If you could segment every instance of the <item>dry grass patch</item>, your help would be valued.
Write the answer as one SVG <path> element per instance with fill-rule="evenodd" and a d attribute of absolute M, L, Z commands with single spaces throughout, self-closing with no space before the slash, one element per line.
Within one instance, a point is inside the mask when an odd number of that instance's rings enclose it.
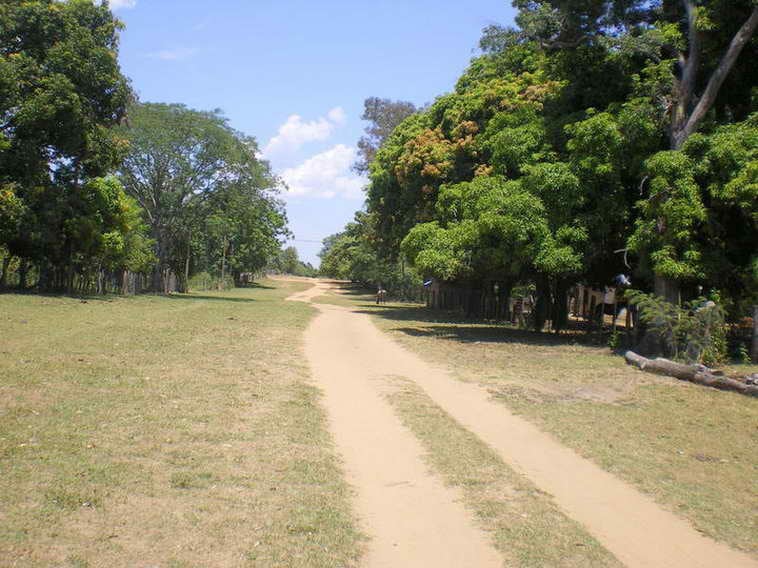
<path fill-rule="evenodd" d="M 70 298 L 0 295 L 0 564 L 12 566 L 210 566 L 354 566 L 362 549 L 350 511 L 349 494 L 331 446 L 316 391 L 310 384 L 301 351 L 301 335 L 314 311 L 307 305 L 283 301 L 288 294 L 307 288 L 309 284 L 276 281 L 259 288 L 182 296 L 75 300 Z"/>
<path fill-rule="evenodd" d="M 446 366 L 462 380 L 478 383 L 492 392 L 493 396 L 599 465 L 640 488 L 669 509 L 689 519 L 701 532 L 758 556 L 758 494 L 755 483 L 758 449 L 758 399 L 644 373 L 625 365 L 622 358 L 612 355 L 607 348 L 577 343 L 568 338 L 514 329 L 510 326 L 467 322 L 414 305 L 393 304 L 377 307 L 369 294 L 348 293 L 332 294 L 329 300 L 373 314 L 376 325 L 428 361 Z"/>

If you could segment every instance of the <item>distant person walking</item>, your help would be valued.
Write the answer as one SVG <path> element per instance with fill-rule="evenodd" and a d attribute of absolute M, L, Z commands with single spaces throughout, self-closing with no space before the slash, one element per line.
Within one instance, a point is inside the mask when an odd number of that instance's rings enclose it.
<path fill-rule="evenodd" d="M 386 303 L 386 297 L 387 291 L 382 287 L 381 283 L 378 287 L 376 297 L 376 303 L 377 305 Z"/>

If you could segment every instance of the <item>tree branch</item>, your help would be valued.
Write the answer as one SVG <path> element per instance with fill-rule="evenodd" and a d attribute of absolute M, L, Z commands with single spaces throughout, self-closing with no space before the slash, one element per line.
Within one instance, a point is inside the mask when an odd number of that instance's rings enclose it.
<path fill-rule="evenodd" d="M 742 50 L 749 41 L 758 26 L 758 7 L 755 7 L 750 16 L 734 36 L 727 51 L 712 74 L 701 98 L 682 129 L 675 133 L 675 149 L 680 148 L 683 143 L 696 129 L 703 118 L 713 105 L 720 89 Z"/>
<path fill-rule="evenodd" d="M 688 20 L 688 48 L 686 58 L 682 57 L 683 61 L 682 75 L 680 91 L 680 105 L 686 114 L 689 110 L 690 104 L 694 90 L 699 63 L 700 45 L 699 36 L 697 28 L 697 9 L 692 0 L 683 0 Z"/>

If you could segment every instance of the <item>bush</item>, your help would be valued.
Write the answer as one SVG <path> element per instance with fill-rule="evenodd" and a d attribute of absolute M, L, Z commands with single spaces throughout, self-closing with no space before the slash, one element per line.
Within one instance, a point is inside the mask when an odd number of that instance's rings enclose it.
<path fill-rule="evenodd" d="M 705 363 L 712 364 L 723 361 L 726 355 L 726 337 L 724 321 L 724 311 L 719 304 L 701 297 L 687 303 L 682 307 L 673 304 L 658 296 L 628 289 L 626 296 L 631 304 L 638 307 L 640 320 L 647 325 L 648 329 L 660 339 L 667 355 L 673 358 L 695 363 Z"/>
<path fill-rule="evenodd" d="M 738 363 L 745 364 L 751 364 L 751 359 L 749 351 L 746 344 L 740 344 L 737 349 L 736 354 L 736 358 Z"/>
<path fill-rule="evenodd" d="M 221 283 L 219 278 L 213 276 L 209 273 L 204 271 L 196 274 L 190 277 L 188 287 L 190 291 L 202 291 L 224 289 L 231 289 L 235 287 L 234 279 L 229 275 L 225 278 L 223 283 Z"/>
<path fill-rule="evenodd" d="M 618 350 L 621 345 L 621 336 L 618 330 L 614 330 L 611 334 L 609 338 L 608 345 L 611 350 L 614 351 Z"/>

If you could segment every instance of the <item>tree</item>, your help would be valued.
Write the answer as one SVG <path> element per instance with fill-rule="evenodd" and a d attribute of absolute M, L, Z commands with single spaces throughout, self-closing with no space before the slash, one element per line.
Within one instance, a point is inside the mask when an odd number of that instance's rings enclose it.
<path fill-rule="evenodd" d="M 261 191 L 255 183 L 234 183 L 213 193 L 207 203 L 204 229 L 195 240 L 202 241 L 206 269 L 210 268 L 221 276 L 220 281 L 224 282 L 226 275 L 231 274 L 236 284 L 240 284 L 242 272 L 256 273 L 265 267 L 279 252 L 281 238 L 289 236 L 283 204 L 273 196 Z"/>
<path fill-rule="evenodd" d="M 693 0 L 682 0 L 686 18 L 686 27 L 682 34 L 686 47 L 675 51 L 677 66 L 672 86 L 670 123 L 668 127 L 671 150 L 680 150 L 687 140 L 700 126 L 706 116 L 716 103 L 725 80 L 735 65 L 739 56 L 751 39 L 758 24 L 758 7 L 751 2 L 739 2 L 737 6 L 730 5 L 727 10 L 728 19 L 723 18 L 725 10 L 722 2 L 716 2 L 710 7 L 698 7 Z M 680 280 L 663 268 L 655 272 L 655 293 L 674 303 L 680 302 Z M 714 39 L 702 37 L 709 27 L 724 30 L 734 29 L 733 13 L 749 13 L 726 45 L 712 46 L 710 54 L 703 53 L 703 44 Z M 664 217 L 658 217 L 656 227 L 662 243 L 678 237 L 666 234 L 673 229 Z M 652 253 L 660 256 L 669 254 L 670 248 L 664 248 Z M 703 85 L 701 93 L 697 93 L 699 85 Z M 715 55 L 720 58 L 714 63 Z"/>
<path fill-rule="evenodd" d="M 671 149 L 680 149 L 689 136 L 695 132 L 716 102 L 723 84 L 734 67 L 740 55 L 752 38 L 758 24 L 758 7 L 751 2 L 729 2 L 713 2 L 711 6 L 698 6 L 694 0 L 681 0 L 686 16 L 686 31 L 682 32 L 687 45 L 682 49 L 676 49 L 677 67 L 673 83 L 670 133 Z M 734 30 L 735 18 L 745 13 L 749 13 L 727 43 L 714 45 L 715 34 L 721 42 L 725 39 L 722 34 Z M 710 41 L 710 53 L 704 53 L 704 44 Z M 700 94 L 697 88 L 703 84 Z M 712 36 L 704 38 L 703 34 Z"/>
<path fill-rule="evenodd" d="M 370 123 L 365 130 L 366 134 L 359 139 L 358 144 L 359 160 L 354 164 L 354 168 L 357 173 L 364 174 L 368 173 L 369 167 L 375 156 L 377 151 L 392 132 L 403 120 L 419 110 L 412 103 L 404 101 L 393 101 L 389 99 L 383 99 L 376 97 L 370 97 L 364 101 L 364 112 L 361 118 Z"/>
<path fill-rule="evenodd" d="M 128 126 L 122 128 L 123 135 L 129 139 L 129 151 L 119 172 L 127 192 L 137 200 L 143 209 L 155 243 L 155 253 L 158 260 L 154 277 L 156 289 L 165 289 L 167 274 L 172 271 L 181 277 L 183 289 L 190 272 L 193 236 L 199 243 L 207 236 L 220 242 L 215 248 L 221 272 L 225 274 L 227 259 L 232 243 L 249 248 L 256 235 L 250 224 L 259 228 L 264 239 L 275 239 L 285 230 L 281 206 L 273 201 L 277 179 L 271 174 L 268 164 L 256 158 L 257 146 L 254 140 L 232 130 L 219 111 L 207 112 L 195 111 L 180 105 L 154 104 L 137 104 L 130 109 Z M 270 253 L 270 246 L 260 249 Z"/>
<path fill-rule="evenodd" d="M 697 285 L 720 288 L 730 309 L 743 311 L 756 285 L 755 222 L 758 206 L 755 196 L 755 82 L 749 62 L 756 57 L 755 42 L 747 39 L 755 8 L 750 0 L 702 2 L 692 12 L 684 0 L 517 0 L 517 28 L 488 27 L 481 40 L 482 55 L 474 58 L 451 92 L 404 120 L 384 139 L 370 164 L 366 223 L 350 224 L 327 244 L 321 269 L 355 278 L 365 252 L 377 263 L 407 258 L 421 273 L 477 290 L 496 279 L 500 290 L 523 283 L 537 288 L 537 329 L 548 314 L 558 329 L 565 323 L 566 289 L 574 281 L 602 287 L 630 269 L 636 285 L 646 289 L 667 278 L 683 285 L 688 296 L 695 297 Z M 677 147 L 673 141 L 686 128 L 698 130 Z"/>
<path fill-rule="evenodd" d="M 64 282 L 72 283 L 74 274 L 91 265 L 90 248 L 102 235 L 92 240 L 73 238 L 74 234 L 108 228 L 96 220 L 109 215 L 108 210 L 92 210 L 91 207 L 109 207 L 110 200 L 97 197 L 97 186 L 115 189 L 112 182 L 102 179 L 119 161 L 124 144 L 113 128 L 124 116 L 130 91 L 118 65 L 118 33 L 121 26 L 106 6 L 83 1 L 57 2 L 50 0 L 10 0 L 0 5 L 0 174 L 0 186 L 11 187 L 15 200 L 19 200 L 21 216 L 12 231 L 4 230 L 3 243 L 11 254 L 21 257 L 21 280 L 24 285 L 29 263 L 35 263 L 40 271 L 42 287 Z M 69 218 L 72 211 L 82 225 Z"/>
<path fill-rule="evenodd" d="M 280 250 L 279 254 L 272 261 L 270 267 L 280 273 L 298 276 L 312 277 L 316 276 L 317 271 L 308 263 L 300 260 L 297 249 L 292 246 Z"/>
<path fill-rule="evenodd" d="M 17 195 L 14 186 L 8 186 L 0 189 L 0 244 L 9 243 L 19 233 L 21 221 L 25 214 L 25 205 L 23 200 Z M 11 260 L 11 255 L 5 250 L 3 256 L 2 272 L 0 275 L 0 289 L 5 287 Z"/>
<path fill-rule="evenodd" d="M 689 136 L 698 130 L 712 111 L 735 120 L 744 119 L 750 110 L 753 85 L 750 63 L 758 54 L 751 40 L 758 24 L 758 8 L 751 0 L 702 2 L 694 0 L 661 0 L 657 2 L 630 0 L 590 0 L 580 3 L 563 0 L 520 0 L 514 3 L 520 9 L 517 17 L 518 29 L 488 28 L 482 41 L 485 50 L 496 51 L 531 42 L 550 56 L 552 69 L 568 81 L 573 104 L 584 99 L 583 106 L 599 104 L 597 94 L 611 93 L 607 85 L 623 85 L 631 63 L 640 71 L 637 94 L 649 98 L 651 106 L 658 108 L 657 122 L 668 138 L 668 149 L 676 151 L 682 148 Z M 652 265 L 662 268 L 654 274 L 656 293 L 678 303 L 680 280 L 655 260 Z M 673 249 L 664 244 L 676 236 L 660 235 L 658 241 L 668 249 L 649 252 L 660 257 L 672 254 Z M 650 219 L 657 231 L 666 231 L 666 219 Z M 659 208 L 643 208 L 643 214 L 654 214 Z M 736 69 L 743 71 L 735 76 L 729 74 Z M 653 199 L 665 198 L 665 194 L 658 193 Z M 746 48 L 750 54 L 739 58 Z M 679 272 L 682 277 L 692 271 Z M 655 164 L 662 164 L 663 156 Z"/>
<path fill-rule="evenodd" d="M 332 278 L 344 279 L 359 283 L 365 287 L 374 288 L 382 287 L 394 296 L 409 299 L 415 298 L 421 283 L 420 278 L 414 270 L 408 268 L 402 255 L 396 260 L 381 258 L 375 245 L 375 235 L 374 218 L 364 212 L 357 212 L 353 222 L 347 224 L 342 232 L 332 235 L 324 239 L 324 245 L 319 255 L 321 261 L 320 274 Z"/>

